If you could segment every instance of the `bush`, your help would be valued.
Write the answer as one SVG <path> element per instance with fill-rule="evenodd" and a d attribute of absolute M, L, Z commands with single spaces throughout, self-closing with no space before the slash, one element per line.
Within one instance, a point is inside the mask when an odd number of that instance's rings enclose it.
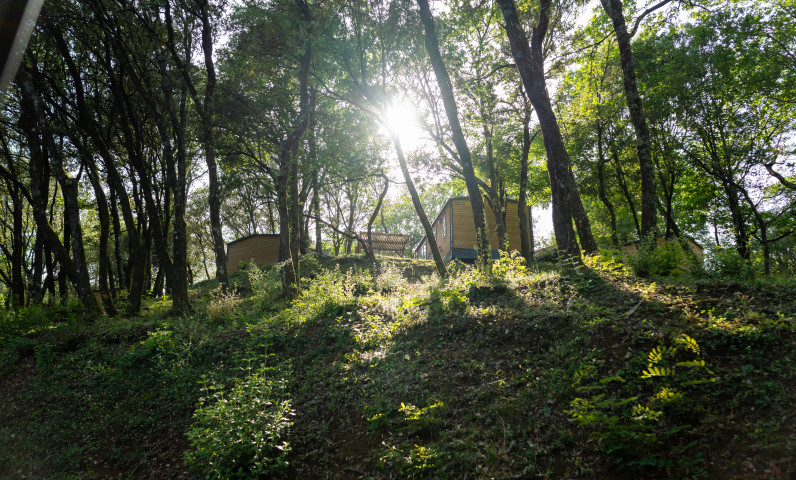
<path fill-rule="evenodd" d="M 270 309 L 275 305 L 282 294 L 282 285 L 279 271 L 275 268 L 261 269 L 258 267 L 248 269 L 248 277 L 252 293 L 250 299 L 258 310 L 263 311 Z"/>
<path fill-rule="evenodd" d="M 743 259 L 735 248 L 727 248 L 716 246 L 710 248 L 705 263 L 705 269 L 711 277 L 718 278 L 745 279 L 752 279 L 755 275 L 755 270 L 750 261 Z"/>
<path fill-rule="evenodd" d="M 350 270 L 344 274 L 337 268 L 333 270 L 324 270 L 319 273 L 316 278 L 305 285 L 297 298 L 293 301 L 290 309 L 286 312 L 293 321 L 302 321 L 316 317 L 336 316 L 341 311 L 355 304 L 355 295 L 365 293 L 371 288 L 372 284 L 369 274 L 355 269 Z"/>
<path fill-rule="evenodd" d="M 231 388 L 225 389 L 221 386 L 204 384 L 205 397 L 199 399 L 199 406 L 195 412 L 193 425 L 187 434 L 192 448 L 186 455 L 186 462 L 193 470 L 209 479 L 238 479 L 268 476 L 284 471 L 287 465 L 286 457 L 289 452 L 289 444 L 286 440 L 287 430 L 292 424 L 290 418 L 294 415 L 283 378 L 274 378 L 272 374 L 280 372 L 264 367 L 249 369 L 249 375 L 241 379 L 237 379 Z"/>
<path fill-rule="evenodd" d="M 216 322 L 223 322 L 231 319 L 242 302 L 242 300 L 235 290 L 231 289 L 225 292 L 219 287 L 212 292 L 212 299 L 207 308 L 208 315 L 210 319 Z"/>
<path fill-rule="evenodd" d="M 507 281 L 517 280 L 520 277 L 525 277 L 528 273 L 525 260 L 520 253 L 515 250 L 510 253 L 502 251 L 500 253 L 500 257 L 493 263 L 492 274 L 495 278 Z"/>

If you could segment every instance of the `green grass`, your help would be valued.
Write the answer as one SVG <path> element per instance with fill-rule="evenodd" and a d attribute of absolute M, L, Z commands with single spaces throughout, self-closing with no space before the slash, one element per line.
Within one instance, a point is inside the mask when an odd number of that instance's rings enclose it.
<path fill-rule="evenodd" d="M 0 325 L 0 478 L 259 478 L 347 478 L 787 478 L 793 474 L 794 336 L 796 285 L 788 281 L 735 283 L 679 278 L 638 279 L 617 265 L 593 261 L 583 271 L 562 273 L 552 265 L 527 269 L 509 261 L 489 277 L 460 266 L 446 283 L 435 277 L 432 263 L 386 258 L 374 276 L 363 257 L 319 258 L 305 264 L 302 295 L 290 304 L 273 292 L 278 275 L 251 282 L 244 272 L 235 278 L 236 295 L 219 295 L 212 281 L 192 288 L 193 314 L 170 317 L 168 301 L 152 301 L 143 317 L 85 323 L 76 309 L 32 310 L 5 317 Z M 699 358 L 684 349 L 671 362 L 703 360 L 715 381 L 683 386 L 680 376 L 642 378 L 652 349 L 675 345 L 684 334 L 699 345 Z M 587 398 L 597 413 L 584 422 L 572 417 L 572 401 Z M 674 389 L 684 400 L 650 401 L 665 386 Z M 637 404 L 661 411 L 660 420 L 638 419 Z M 688 367 L 679 366 L 677 375 L 688 375 Z"/>

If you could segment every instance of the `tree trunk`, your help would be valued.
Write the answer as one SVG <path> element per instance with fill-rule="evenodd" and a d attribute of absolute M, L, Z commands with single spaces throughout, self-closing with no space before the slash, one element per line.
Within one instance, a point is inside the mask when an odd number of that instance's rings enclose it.
<path fill-rule="evenodd" d="M 723 188 L 727 196 L 728 204 L 734 229 L 734 234 L 736 242 L 736 247 L 739 254 L 744 260 L 749 260 L 751 255 L 749 247 L 749 241 L 746 222 L 741 208 L 738 189 L 730 183 L 724 182 Z"/>
<path fill-rule="evenodd" d="M 518 213 L 519 217 L 521 254 L 528 264 L 532 261 L 531 244 L 531 231 L 529 215 L 529 210 L 527 206 L 527 191 L 529 153 L 533 138 L 538 134 L 539 130 L 535 132 L 532 138 L 530 134 L 530 118 L 531 110 L 525 98 L 525 109 L 523 119 L 523 140 L 520 167 L 520 181 L 518 201 Z"/>
<path fill-rule="evenodd" d="M 372 226 L 381 210 L 385 196 L 386 196 L 389 186 L 389 180 L 385 174 L 381 175 L 385 182 L 384 187 L 379 195 L 375 209 L 369 219 L 367 226 L 366 244 L 362 246 L 371 265 L 372 276 L 376 276 L 376 260 L 372 245 L 371 234 Z"/>
<path fill-rule="evenodd" d="M 170 134 L 164 119 L 160 118 L 157 123 L 159 131 L 164 143 L 164 156 L 166 163 L 166 176 L 173 195 L 174 208 L 173 215 L 172 248 L 172 274 L 168 284 L 172 299 L 173 310 L 177 313 L 182 313 L 190 311 L 191 307 L 188 295 L 187 227 L 185 218 L 187 187 L 186 174 L 188 160 L 187 156 L 185 135 L 187 114 L 186 107 L 187 87 L 183 78 L 178 110 L 175 112 L 172 87 L 164 61 L 161 65 L 161 73 L 162 77 L 161 86 L 164 96 L 164 106 L 168 114 L 172 128 L 176 137 L 176 159 L 172 151 L 169 138 Z M 186 46 L 186 56 L 190 56 L 190 51 Z M 164 220 L 168 220 L 168 215 L 164 215 Z"/>
<path fill-rule="evenodd" d="M 41 100 L 35 90 L 25 67 L 22 67 L 18 75 L 22 96 L 21 102 L 22 107 L 21 122 L 26 133 L 30 151 L 29 167 L 31 178 L 31 192 L 34 215 L 37 225 L 43 232 L 46 240 L 57 256 L 62 268 L 75 287 L 87 313 L 92 316 L 99 313 L 99 308 L 92 291 L 84 251 L 80 223 L 77 180 L 67 177 L 60 159 L 60 155 L 48 126 Z M 40 141 L 55 163 L 54 172 L 62 189 L 64 204 L 64 219 L 69 219 L 70 239 L 74 259 L 70 258 L 68 252 L 47 220 L 45 209 L 48 186 L 48 178 L 41 178 L 43 154 L 40 148 Z"/>
<path fill-rule="evenodd" d="M 624 172 L 621 165 L 618 153 L 615 146 L 611 140 L 609 143 L 618 185 L 623 193 L 628 205 L 639 240 L 643 238 L 639 222 L 635 205 L 624 175 Z"/>
<path fill-rule="evenodd" d="M 580 262 L 580 252 L 572 224 L 575 198 L 578 194 L 570 177 L 569 161 L 562 137 L 545 85 L 543 63 L 542 44 L 548 28 L 551 0 L 541 0 L 539 24 L 533 29 L 531 46 L 518 18 L 514 0 L 498 0 L 505 21 L 504 25 L 514 58 L 526 91 L 535 111 L 540 124 L 547 156 L 547 165 L 551 188 L 552 200 L 553 224 L 557 247 L 560 256 Z M 583 233 L 590 232 L 590 229 L 583 228 Z"/>
<path fill-rule="evenodd" d="M 448 278 L 448 272 L 440 253 L 432 227 L 426 215 L 407 166 L 405 157 L 401 146 L 399 137 L 395 131 L 389 131 L 394 145 L 402 173 L 414 207 L 420 221 L 423 226 L 426 238 L 434 259 L 436 267 L 441 278 Z"/>
<path fill-rule="evenodd" d="M 283 187 L 286 195 L 285 204 L 287 219 L 280 218 L 281 229 L 280 251 L 284 243 L 289 257 L 285 259 L 283 270 L 283 288 L 287 298 L 294 298 L 299 292 L 298 282 L 300 277 L 299 264 L 299 251 L 301 227 L 300 220 L 300 210 L 298 179 L 298 151 L 301 138 L 309 125 L 310 107 L 309 88 L 308 88 L 312 50 L 312 41 L 309 32 L 305 31 L 306 38 L 299 66 L 299 117 L 296 124 L 284 143 L 280 155 L 280 173 L 283 172 L 286 183 Z M 308 27 L 311 21 L 309 8 L 305 0 L 295 0 L 304 28 Z"/>
<path fill-rule="evenodd" d="M 641 98 L 638 91 L 635 68 L 629 35 L 622 10 L 621 0 L 600 0 L 604 10 L 612 22 L 620 52 L 620 61 L 623 74 L 623 82 L 627 104 L 636 135 L 637 141 L 637 151 L 641 177 L 641 239 L 655 234 L 656 228 L 656 215 L 655 170 L 651 154 L 651 139 L 648 126 L 643 111 Z"/>
<path fill-rule="evenodd" d="M 110 263 L 110 259 L 108 253 L 109 249 L 110 223 L 110 217 L 107 199 L 101 184 L 96 164 L 90 155 L 84 155 L 84 160 L 97 203 L 97 210 L 100 226 L 98 262 L 99 285 L 104 308 L 107 314 L 112 317 L 118 314 L 117 310 L 110 293 L 108 278 Z M 87 148 L 84 144 L 81 148 Z"/>
<path fill-rule="evenodd" d="M 116 192 L 114 188 L 110 188 L 110 211 L 113 224 L 114 246 L 114 254 L 116 265 L 116 273 L 118 290 L 129 289 L 130 285 L 130 278 L 126 270 L 123 265 L 121 246 L 121 223 L 119 217 L 118 209 L 117 205 Z"/>
<path fill-rule="evenodd" d="M 210 209 L 211 228 L 216 266 L 216 275 L 223 290 L 228 289 L 227 259 L 220 215 L 220 190 L 218 178 L 218 169 L 215 154 L 215 148 L 214 135 L 212 123 L 214 114 L 214 107 L 213 102 L 216 83 L 216 76 L 213 58 L 213 46 L 212 31 L 209 16 L 207 0 L 200 0 L 199 4 L 202 27 L 202 48 L 204 55 L 206 78 L 204 102 L 202 109 L 202 138 L 208 170 L 208 201 Z"/>
<path fill-rule="evenodd" d="M 597 126 L 598 150 L 598 195 L 601 201 L 609 212 L 611 227 L 611 240 L 613 248 L 618 248 L 619 243 L 617 234 L 616 217 L 613 205 L 607 195 L 605 177 L 605 164 L 607 160 L 604 153 L 603 144 L 603 125 Z"/>
<path fill-rule="evenodd" d="M 504 217 L 504 205 L 500 193 L 499 181 L 494 162 L 494 154 L 492 144 L 492 132 L 483 115 L 482 118 L 482 130 L 486 145 L 486 160 L 489 172 L 490 187 L 488 192 L 490 199 L 489 203 L 495 218 L 495 231 L 498 241 L 497 249 L 500 251 L 506 251 L 508 247 Z"/>
<path fill-rule="evenodd" d="M 435 30 L 434 21 L 429 7 L 428 0 L 417 0 L 421 18 L 425 32 L 425 46 L 433 68 L 451 130 L 452 138 L 458 154 L 458 158 L 470 198 L 476 230 L 477 262 L 480 268 L 489 269 L 492 260 L 483 201 L 473 167 L 470 150 L 466 142 L 458 117 L 458 111 L 454 95 L 452 84 L 440 52 Z M 434 236 L 429 235 L 430 227 L 426 237 L 430 239 Z"/>

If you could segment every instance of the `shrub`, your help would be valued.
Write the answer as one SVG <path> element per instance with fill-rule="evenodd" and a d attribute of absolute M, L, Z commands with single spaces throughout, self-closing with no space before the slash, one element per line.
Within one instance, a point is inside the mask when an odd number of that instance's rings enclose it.
<path fill-rule="evenodd" d="M 274 378 L 272 374 L 280 372 L 263 367 L 249 370 L 249 375 L 236 381 L 229 390 L 217 385 L 208 385 L 205 377 L 204 397 L 200 398 L 199 405 L 194 414 L 193 424 L 187 434 L 192 448 L 186 455 L 186 462 L 193 470 L 209 479 L 238 479 L 268 476 L 284 471 L 287 465 L 286 457 L 289 452 L 289 444 L 286 439 L 288 429 L 292 424 L 290 418 L 294 415 L 283 378 Z"/>
<path fill-rule="evenodd" d="M 212 292 L 212 299 L 207 308 L 208 315 L 210 319 L 216 322 L 223 322 L 231 319 L 241 304 L 242 300 L 235 290 L 230 289 L 225 292 L 219 287 Z"/>
<path fill-rule="evenodd" d="M 370 275 L 364 272 L 353 269 L 344 274 L 337 268 L 333 270 L 322 270 L 315 279 L 306 283 L 298 297 L 292 303 L 291 308 L 285 312 L 290 314 L 290 318 L 295 321 L 303 321 L 315 317 L 335 316 L 340 312 L 354 304 L 356 294 L 366 293 L 372 285 Z M 305 283 L 307 279 L 302 279 Z"/>
<path fill-rule="evenodd" d="M 754 278 L 755 274 L 755 270 L 750 261 L 743 259 L 735 248 L 727 248 L 716 246 L 709 249 L 708 255 L 706 255 L 705 268 L 709 275 L 715 278 L 748 279 Z"/>
<path fill-rule="evenodd" d="M 252 291 L 250 300 L 258 310 L 265 311 L 271 308 L 275 305 L 282 294 L 282 286 L 279 271 L 274 268 L 261 269 L 258 267 L 248 269 L 248 275 L 250 286 Z"/>
<path fill-rule="evenodd" d="M 378 274 L 375 279 L 375 286 L 378 291 L 386 293 L 399 290 L 407 285 L 407 281 L 399 269 L 393 264 L 385 263 L 380 266 Z"/>
<path fill-rule="evenodd" d="M 515 250 L 510 253 L 502 251 L 500 253 L 500 257 L 493 263 L 492 273 L 493 277 L 507 281 L 511 281 L 527 275 L 527 269 L 525 260 L 520 253 Z"/>

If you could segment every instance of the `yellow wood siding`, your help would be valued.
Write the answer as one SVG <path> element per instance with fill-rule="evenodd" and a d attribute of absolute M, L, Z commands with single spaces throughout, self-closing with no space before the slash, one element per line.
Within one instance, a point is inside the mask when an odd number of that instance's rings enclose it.
<path fill-rule="evenodd" d="M 473 217 L 472 208 L 469 199 L 453 199 L 453 222 L 454 248 L 462 248 L 475 249 L 476 239 L 475 223 Z M 505 208 L 507 238 L 509 251 L 521 249 L 521 239 L 517 201 L 507 201 Z M 486 221 L 490 244 L 493 250 L 498 250 L 498 240 L 495 228 L 495 218 L 492 209 L 485 205 Z"/>
<path fill-rule="evenodd" d="M 228 245 L 228 256 L 227 265 L 228 273 L 232 274 L 238 271 L 240 263 L 251 261 L 253 260 L 258 266 L 262 266 L 279 262 L 279 242 L 280 240 L 278 236 L 254 236 Z"/>
<path fill-rule="evenodd" d="M 450 210 L 447 206 L 432 225 L 432 230 L 434 231 L 436 240 L 440 253 L 443 258 L 450 253 Z M 430 249 L 428 252 L 428 257 L 433 258 Z M 443 222 L 447 224 L 443 227 Z"/>

